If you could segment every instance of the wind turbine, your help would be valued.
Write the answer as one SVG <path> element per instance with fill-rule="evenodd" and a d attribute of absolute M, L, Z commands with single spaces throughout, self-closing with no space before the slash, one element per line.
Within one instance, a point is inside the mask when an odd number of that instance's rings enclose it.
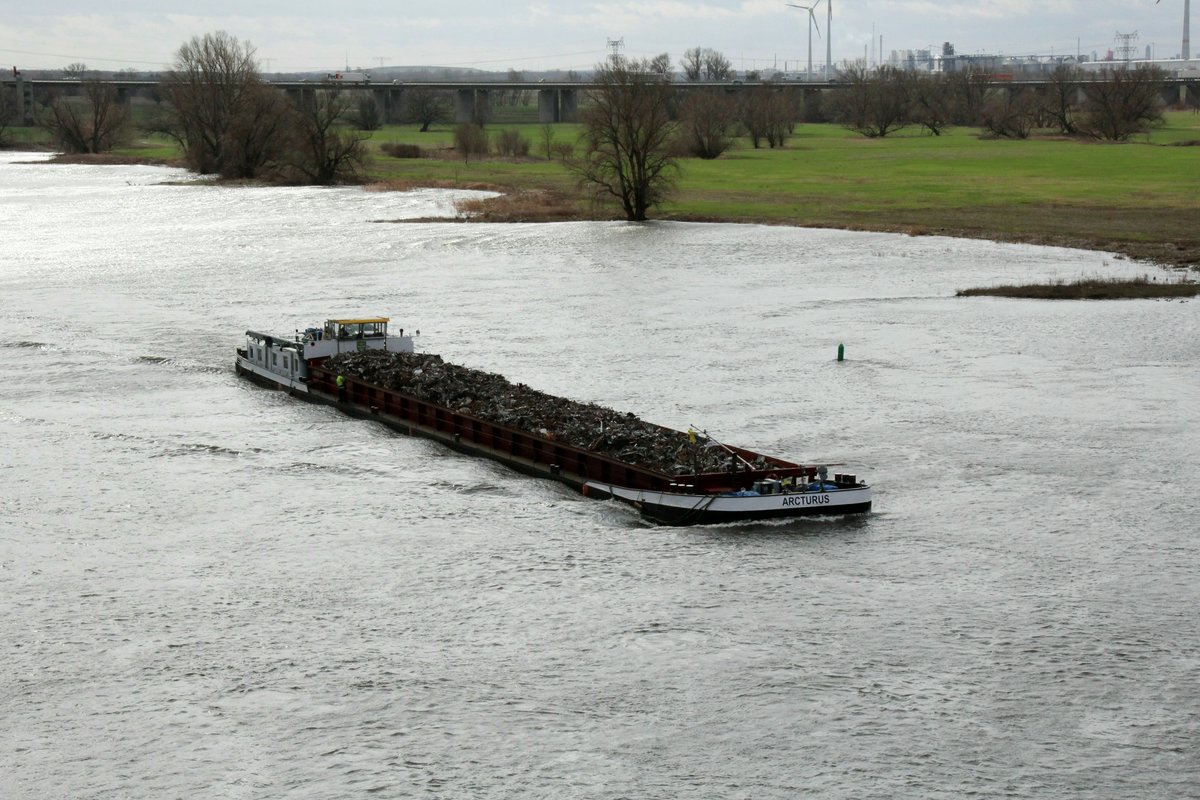
<path fill-rule="evenodd" d="M 1190 60 L 1190 0 L 1184 0 L 1184 12 L 1183 29 L 1182 50 L 1181 55 L 1183 60 Z M 1157 5 L 1162 0 L 1156 0 Z"/>
<path fill-rule="evenodd" d="M 806 6 L 789 3 L 785 5 L 807 11 L 810 19 L 808 38 L 807 82 L 811 82 L 812 78 L 812 31 L 814 27 L 817 27 L 818 36 L 820 36 L 819 26 L 817 24 L 814 10 L 821 0 L 816 0 L 812 6 Z"/>
<path fill-rule="evenodd" d="M 827 47 L 825 72 L 824 77 L 827 82 L 833 79 L 832 68 L 831 48 L 832 36 L 831 30 L 832 14 L 832 0 L 826 0 L 827 10 L 827 18 L 826 39 Z"/>

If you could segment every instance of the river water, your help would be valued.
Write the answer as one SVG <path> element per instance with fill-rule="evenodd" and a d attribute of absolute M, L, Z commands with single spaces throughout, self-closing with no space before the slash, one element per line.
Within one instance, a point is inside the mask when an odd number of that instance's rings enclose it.
<path fill-rule="evenodd" d="M 480 225 L 391 222 L 451 212 L 452 193 L 191 186 L 183 173 L 150 167 L 51 166 L 12 152 L 0 159 L 0 796 L 7 798 L 291 797 L 568 798 L 1172 798 L 1200 796 L 1200 521 L 1200 325 L 1200 302 L 1058 303 L 953 297 L 956 289 L 1002 281 L 1153 272 L 1102 254 L 939 238 L 733 225 L 643 224 Z M 245 328 L 286 332 L 346 314 L 384 314 L 419 335 L 418 348 L 555 393 L 615 407 L 672 427 L 702 426 L 723 440 L 802 461 L 842 462 L 876 486 L 876 510 L 865 518 L 674 529 L 644 526 L 632 512 L 240 381 L 231 365 Z"/>

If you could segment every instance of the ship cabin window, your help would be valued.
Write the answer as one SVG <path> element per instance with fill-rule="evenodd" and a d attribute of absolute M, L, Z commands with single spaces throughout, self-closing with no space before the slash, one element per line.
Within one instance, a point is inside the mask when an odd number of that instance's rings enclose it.
<path fill-rule="evenodd" d="M 278 362 L 278 355 L 276 352 L 272 352 L 272 361 L 271 359 L 272 366 L 277 366 Z"/>
<path fill-rule="evenodd" d="M 342 339 L 380 338 L 386 336 L 387 321 L 383 319 L 375 319 L 371 320 L 354 320 L 332 321 L 326 324 L 337 338 Z"/>

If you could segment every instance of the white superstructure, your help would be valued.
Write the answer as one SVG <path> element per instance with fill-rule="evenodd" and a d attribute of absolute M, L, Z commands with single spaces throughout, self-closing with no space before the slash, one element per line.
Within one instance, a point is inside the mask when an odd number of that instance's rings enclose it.
<path fill-rule="evenodd" d="M 308 361 L 314 359 L 324 359 L 343 352 L 354 352 L 374 349 L 395 352 L 413 352 L 414 346 L 413 338 L 400 329 L 399 335 L 388 334 L 388 317 L 328 319 L 322 328 L 308 328 L 289 337 L 246 330 L 246 347 L 238 348 L 236 365 L 238 369 L 275 383 L 290 390 L 307 393 Z"/>

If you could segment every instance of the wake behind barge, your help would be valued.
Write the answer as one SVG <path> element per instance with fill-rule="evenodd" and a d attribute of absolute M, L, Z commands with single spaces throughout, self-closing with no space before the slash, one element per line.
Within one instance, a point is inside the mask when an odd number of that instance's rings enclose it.
<path fill-rule="evenodd" d="M 402 433 L 431 439 L 463 453 L 490 458 L 524 473 L 565 483 L 596 499 L 617 499 L 635 506 L 647 519 L 661 524 L 686 525 L 818 515 L 843 515 L 869 512 L 872 501 L 872 489 L 853 474 L 829 474 L 825 466 L 802 465 L 716 442 L 705 435 L 672 430 L 631 418 L 639 436 L 679 441 L 681 450 L 720 447 L 722 468 L 707 467 L 698 471 L 640 463 L 573 442 L 543 427 L 534 432 L 420 398 L 416 393 L 374 383 L 346 369 L 348 359 L 340 354 L 384 351 L 400 362 L 415 351 L 412 336 L 389 334 L 387 317 L 331 319 L 322 326 L 283 337 L 247 330 L 245 346 L 237 349 L 236 372 L 257 383 L 313 401 L 332 405 L 350 415 L 377 420 Z M 534 393 L 558 403 L 580 406 L 570 401 Z M 389 358 L 383 353 L 374 353 L 375 360 Z"/>

